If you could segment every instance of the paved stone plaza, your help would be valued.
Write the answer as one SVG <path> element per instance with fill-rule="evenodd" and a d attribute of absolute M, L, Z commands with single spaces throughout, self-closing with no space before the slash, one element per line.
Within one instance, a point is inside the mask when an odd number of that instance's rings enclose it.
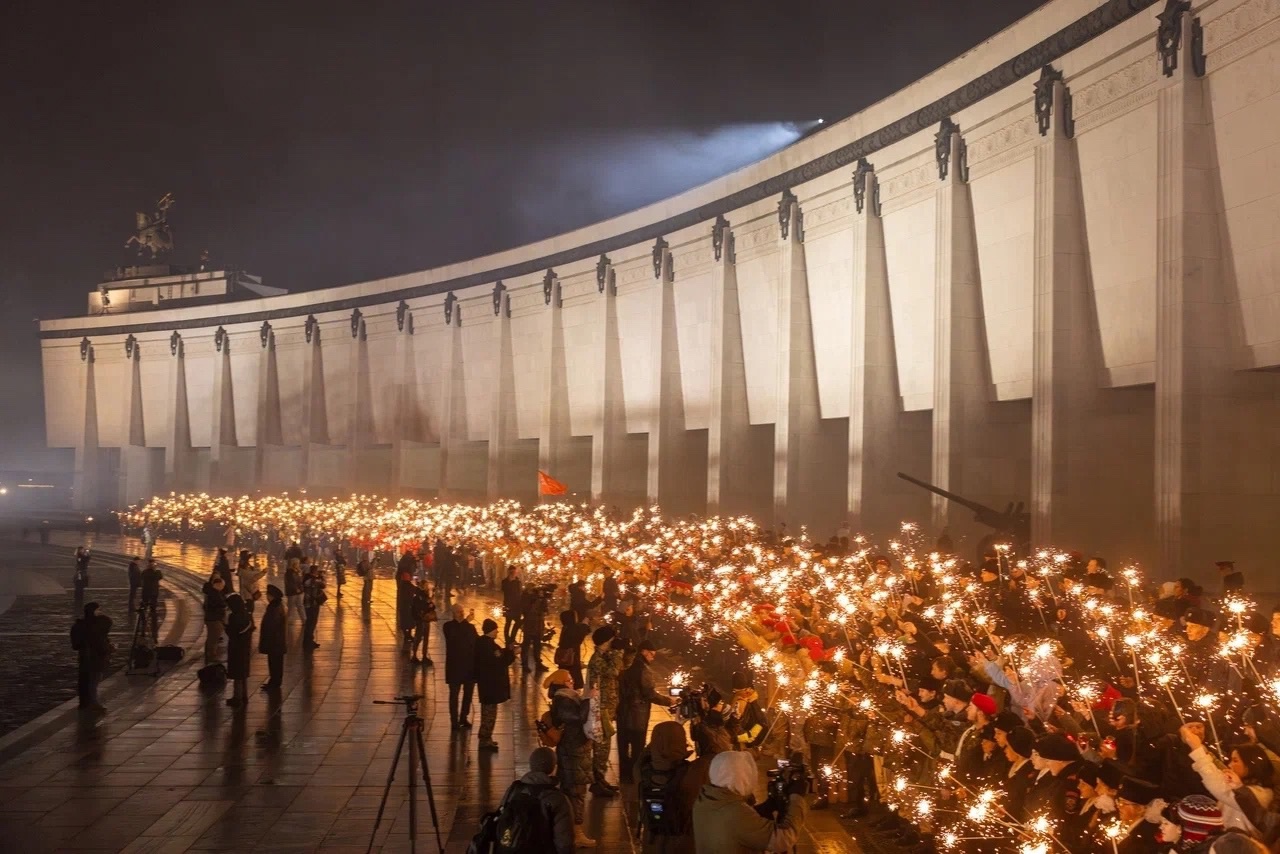
<path fill-rule="evenodd" d="M 376 581 L 373 608 L 363 613 L 356 585 L 340 600 L 332 593 L 322 613 L 317 634 L 321 647 L 308 657 L 298 652 L 300 627 L 292 626 L 284 689 L 275 703 L 255 689 L 265 677 L 265 659 L 254 655 L 251 703 L 243 714 L 226 707 L 223 694 L 203 695 L 194 674 L 202 661 L 192 618 L 182 630 L 189 651 L 185 662 L 161 678 L 119 676 L 103 692 L 109 712 L 101 718 L 82 716 L 73 709 L 56 710 L 15 732 L 0 749 L 0 849 L 18 852 L 365 851 L 403 721 L 400 708 L 371 704 L 407 692 L 424 694 L 425 739 L 442 837 L 448 851 L 464 851 L 482 815 L 496 803 L 536 743 L 531 721 L 547 707 L 540 681 L 513 671 L 513 699 L 500 709 L 495 738 L 502 747 L 497 753 L 478 752 L 474 730 L 458 735 L 448 729 L 442 638 L 437 628 L 430 643 L 435 669 L 412 668 L 396 642 L 394 586 L 389 578 Z M 634 851 L 634 803 L 588 797 L 587 829 L 605 851 Z M 402 763 L 374 849 L 387 852 L 409 851 L 406 771 Z M 213 558 L 206 549 L 161 543 L 156 552 L 172 582 L 185 571 L 191 579 L 204 575 Z M 841 852 L 858 848 L 828 813 L 814 814 L 803 848 Z M 435 850 L 430 815 L 420 789 L 418 851 Z M 493 606 L 488 596 L 470 590 L 461 601 L 479 613 Z M 117 538 L 97 538 L 99 553 L 124 547 Z M 33 728 L 37 732 L 14 747 L 14 738 Z"/>

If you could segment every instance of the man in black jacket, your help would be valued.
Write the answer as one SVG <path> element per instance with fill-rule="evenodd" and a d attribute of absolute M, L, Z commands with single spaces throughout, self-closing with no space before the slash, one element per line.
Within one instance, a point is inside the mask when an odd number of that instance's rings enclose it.
<path fill-rule="evenodd" d="M 153 640 L 158 637 L 157 608 L 160 592 L 160 582 L 163 576 L 161 572 L 157 567 L 154 559 L 148 559 L 146 568 L 142 571 L 140 581 L 140 609 L 146 611 Z"/>
<path fill-rule="evenodd" d="M 437 591 L 441 594 L 441 606 L 448 606 L 451 598 L 452 589 L 457 581 L 457 559 L 454 552 L 442 537 L 436 540 L 433 552 L 433 561 L 437 582 Z"/>
<path fill-rule="evenodd" d="M 98 701 L 98 686 L 108 665 L 111 652 L 109 633 L 112 626 L 111 619 L 98 613 L 98 603 L 92 602 L 84 606 L 83 617 L 74 624 L 71 631 L 72 646 L 78 653 L 78 688 L 80 708 L 100 713 L 106 710 Z"/>
<path fill-rule="evenodd" d="M 468 720 L 475 683 L 475 660 L 478 635 L 476 628 L 465 616 L 461 605 L 455 604 L 452 611 L 453 618 L 442 625 L 446 648 L 445 675 L 449 690 L 449 711 L 452 728 L 456 730 L 470 728 L 472 723 Z M 458 698 L 461 691 L 461 706 Z"/>
<path fill-rule="evenodd" d="M 639 644 L 635 659 L 619 678 L 618 695 L 617 728 L 620 780 L 626 781 L 631 779 L 633 767 L 644 747 L 648 727 L 651 705 L 668 707 L 677 702 L 677 698 L 665 695 L 656 690 L 655 681 L 650 665 L 656 656 L 656 648 L 651 641 L 645 640 Z"/>

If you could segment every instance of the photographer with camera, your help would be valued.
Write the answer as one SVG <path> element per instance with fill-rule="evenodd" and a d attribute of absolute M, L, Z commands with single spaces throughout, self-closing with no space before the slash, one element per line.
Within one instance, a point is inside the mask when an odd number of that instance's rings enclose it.
<path fill-rule="evenodd" d="M 692 761 L 688 759 L 690 752 L 682 725 L 674 720 L 659 722 L 653 729 L 650 740 L 637 763 L 637 792 L 641 807 L 636 829 L 642 842 L 644 854 L 693 854 L 695 848 L 693 832 L 693 809 L 703 787 L 709 780 L 710 757 L 704 756 Z"/>
<path fill-rule="evenodd" d="M 629 781 L 634 766 L 644 745 L 652 705 L 671 707 L 680 701 L 678 697 L 665 695 L 657 691 L 653 674 L 650 665 L 658 653 L 652 641 L 645 640 L 639 644 L 638 651 L 632 663 L 622 674 L 619 680 L 619 702 L 617 714 L 617 732 L 619 756 L 619 781 Z"/>
<path fill-rule="evenodd" d="M 696 854 L 747 854 L 751 852 L 785 852 L 797 844 L 800 829 L 804 824 L 808 809 L 805 797 L 809 790 L 810 781 L 804 767 L 789 765 L 770 772 L 769 797 L 761 807 L 754 806 L 754 791 L 757 775 L 755 758 L 747 752 L 733 751 L 718 754 L 710 763 L 710 782 L 704 786 L 692 812 Z"/>

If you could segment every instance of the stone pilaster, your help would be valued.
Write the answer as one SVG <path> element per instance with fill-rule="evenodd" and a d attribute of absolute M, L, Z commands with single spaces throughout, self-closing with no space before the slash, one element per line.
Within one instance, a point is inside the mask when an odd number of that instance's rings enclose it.
<path fill-rule="evenodd" d="M 895 476 L 899 425 L 900 404 L 883 224 L 877 200 L 878 192 L 874 171 L 868 164 L 858 180 L 863 181 L 861 209 L 854 208 L 853 237 L 851 359 L 848 446 L 848 487 L 847 506 L 850 522 L 857 531 L 883 531 L 899 520 L 893 516 L 889 494 L 901 491 Z"/>
<path fill-rule="evenodd" d="M 949 135 L 949 165 L 936 191 L 935 342 L 932 461 L 932 482 L 939 487 L 964 495 L 967 488 L 963 475 L 966 454 L 974 454 L 989 394 L 986 370 L 985 336 L 970 194 L 965 175 L 963 142 L 958 129 Z M 947 526 L 953 517 L 953 508 L 948 500 L 934 494 L 931 504 L 934 530 Z"/>
<path fill-rule="evenodd" d="M 465 385 L 463 369 L 463 352 L 461 338 L 461 314 L 456 305 L 447 318 L 446 344 L 443 366 L 444 378 L 440 408 L 439 464 L 440 468 L 438 494 L 439 498 L 447 498 L 456 478 L 452 470 L 460 467 L 461 444 L 463 440 L 461 425 L 465 424 Z"/>
<path fill-rule="evenodd" d="M 276 353 L 275 334 L 269 324 L 264 324 L 260 339 L 261 349 L 259 360 L 257 401 L 256 440 L 254 450 L 254 486 L 260 489 L 264 487 L 266 480 L 266 458 L 268 446 L 283 444 L 281 425 L 279 381 Z"/>
<path fill-rule="evenodd" d="M 658 504 L 670 512 L 682 512 L 688 502 L 681 480 L 686 444 L 683 396 L 671 252 L 662 240 L 655 249 L 655 270 L 657 274 L 652 339 L 655 348 L 653 388 L 656 398 L 651 420 L 648 446 L 647 497 L 650 504 Z"/>
<path fill-rule="evenodd" d="M 308 317 L 304 331 L 305 346 L 302 379 L 302 437 L 301 441 L 302 473 L 303 485 L 310 486 L 314 483 L 313 454 L 313 445 L 328 443 L 328 427 L 326 389 L 324 373 L 321 327 L 314 317 Z"/>
<path fill-rule="evenodd" d="M 568 483 L 566 472 L 566 461 L 571 441 L 567 369 L 563 323 L 560 280 L 550 273 L 547 314 L 548 370 L 545 376 L 544 405 L 540 428 L 538 468 L 552 477 L 566 484 L 572 492 L 573 485 Z M 562 497 L 544 496 L 541 500 L 557 501 Z"/>
<path fill-rule="evenodd" d="M 605 262 L 598 272 L 602 277 L 603 292 L 599 301 L 600 316 L 598 321 L 602 330 L 601 367 L 599 375 L 598 408 L 593 426 L 591 483 L 592 501 L 598 505 L 617 498 L 622 464 L 620 457 L 621 446 L 626 437 L 625 409 L 623 391 L 621 349 L 619 332 L 616 291 L 612 266 Z"/>
<path fill-rule="evenodd" d="M 409 437 L 414 398 L 414 322 L 412 312 L 403 304 L 398 308 L 393 390 L 394 397 L 393 418 L 391 428 L 390 493 L 393 498 L 403 497 L 404 464 L 405 444 Z"/>
<path fill-rule="evenodd" d="M 1033 309 L 1031 480 L 1030 507 L 1033 544 L 1052 545 L 1063 536 L 1078 489 L 1088 487 L 1072 474 L 1072 459 L 1078 468 L 1085 462 L 1072 451 L 1080 442 L 1079 422 L 1086 416 L 1088 396 L 1096 392 L 1098 375 L 1091 329 L 1089 272 L 1083 244 L 1084 227 L 1075 141 L 1068 137 L 1069 117 L 1066 87 L 1060 79 L 1045 83 L 1051 96 L 1050 123 L 1035 151 Z"/>
<path fill-rule="evenodd" d="M 496 315 L 493 321 L 494 340 L 493 345 L 496 361 L 496 367 L 490 416 L 487 477 L 487 495 L 491 501 L 504 497 L 508 482 L 508 470 L 512 460 L 512 446 L 516 437 L 514 362 L 510 314 L 510 295 L 504 289 L 496 292 Z"/>
<path fill-rule="evenodd" d="M 222 485 L 221 470 L 225 455 L 225 448 L 237 446 L 235 422 L 233 378 L 231 368 L 230 353 L 231 345 L 230 336 L 220 326 L 215 335 L 216 365 L 214 372 L 214 384 L 210 407 L 211 423 L 209 463 L 206 489 L 212 492 L 220 489 Z"/>
<path fill-rule="evenodd" d="M 1278 378 L 1273 373 L 1236 371 L 1230 348 L 1233 342 L 1228 312 L 1240 309 L 1226 281 L 1230 269 L 1221 259 L 1219 178 L 1206 81 L 1196 76 L 1190 15 L 1182 15 L 1181 58 L 1158 94 L 1155 406 L 1155 518 L 1159 568 L 1167 575 L 1178 573 L 1208 579 L 1214 560 L 1238 560 L 1247 573 L 1269 566 L 1274 556 L 1268 552 L 1278 507 L 1276 489 L 1268 467 L 1240 465 L 1240 460 L 1265 460 L 1274 446 Z M 1228 551 L 1248 543 L 1253 552 Z"/>
<path fill-rule="evenodd" d="M 75 449 L 73 488 L 73 506 L 79 510 L 95 510 L 100 499 L 100 475 L 99 442 L 94 346 L 86 337 L 79 346 L 83 364 L 82 379 L 83 420 L 78 442 Z"/>
<path fill-rule="evenodd" d="M 361 470 L 361 458 L 366 447 L 371 443 L 372 421 L 368 348 L 366 322 L 363 316 L 358 313 L 352 318 L 351 337 L 350 379 L 348 384 L 347 419 L 346 467 L 345 488 L 350 491 L 357 491 L 362 483 Z"/>
<path fill-rule="evenodd" d="M 712 369 L 710 373 L 710 407 L 707 435 L 707 515 L 719 513 L 752 513 L 761 517 L 771 511 L 772 503 L 769 499 L 768 479 L 773 469 L 763 442 L 753 442 L 759 432 L 753 434 L 746 396 L 746 362 L 742 353 L 742 326 L 737 288 L 737 273 L 731 252 L 724 252 L 717 266 L 712 307 Z"/>
<path fill-rule="evenodd" d="M 190 470 L 192 454 L 189 410 L 185 364 L 185 344 L 179 333 L 175 332 L 171 338 L 170 347 L 172 356 L 170 382 L 172 406 L 166 437 L 165 474 L 169 488 L 180 491 L 192 486 Z"/>
<path fill-rule="evenodd" d="M 832 440 L 835 424 L 823 424 L 819 397 L 816 360 L 803 239 L 803 226 L 798 201 L 788 192 L 779 215 L 789 220 L 789 226 L 782 229 L 777 311 L 778 338 L 777 413 L 774 434 L 773 519 L 775 526 L 787 523 L 794 535 L 801 522 L 810 526 L 812 536 L 827 538 L 842 517 L 838 462 L 845 450 Z M 835 463 L 837 476 L 830 474 Z"/>

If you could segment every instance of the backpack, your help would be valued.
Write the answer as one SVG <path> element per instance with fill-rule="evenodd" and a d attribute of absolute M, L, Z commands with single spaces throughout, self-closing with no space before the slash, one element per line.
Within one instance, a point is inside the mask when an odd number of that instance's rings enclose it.
<path fill-rule="evenodd" d="M 70 641 L 72 649 L 76 651 L 82 651 L 85 647 L 85 628 L 83 619 L 78 619 L 73 624 L 70 631 Z"/>
<path fill-rule="evenodd" d="M 683 760 L 674 768 L 668 771 L 657 771 L 647 757 L 640 765 L 638 789 L 642 812 L 640 823 L 646 833 L 646 839 L 651 840 L 660 835 L 677 836 L 682 834 L 688 818 L 679 814 L 680 808 L 674 793 L 689 764 L 687 760 Z"/>
<path fill-rule="evenodd" d="M 541 715 L 535 724 L 539 741 L 542 746 L 554 749 L 560 741 L 563 734 L 563 725 L 556 725 L 550 709 Z"/>
<path fill-rule="evenodd" d="M 555 849 L 554 835 L 548 809 L 541 797 L 542 792 L 551 788 L 551 786 L 516 783 L 500 808 L 496 823 L 496 835 L 493 848 L 499 854 L 544 854 Z"/>

